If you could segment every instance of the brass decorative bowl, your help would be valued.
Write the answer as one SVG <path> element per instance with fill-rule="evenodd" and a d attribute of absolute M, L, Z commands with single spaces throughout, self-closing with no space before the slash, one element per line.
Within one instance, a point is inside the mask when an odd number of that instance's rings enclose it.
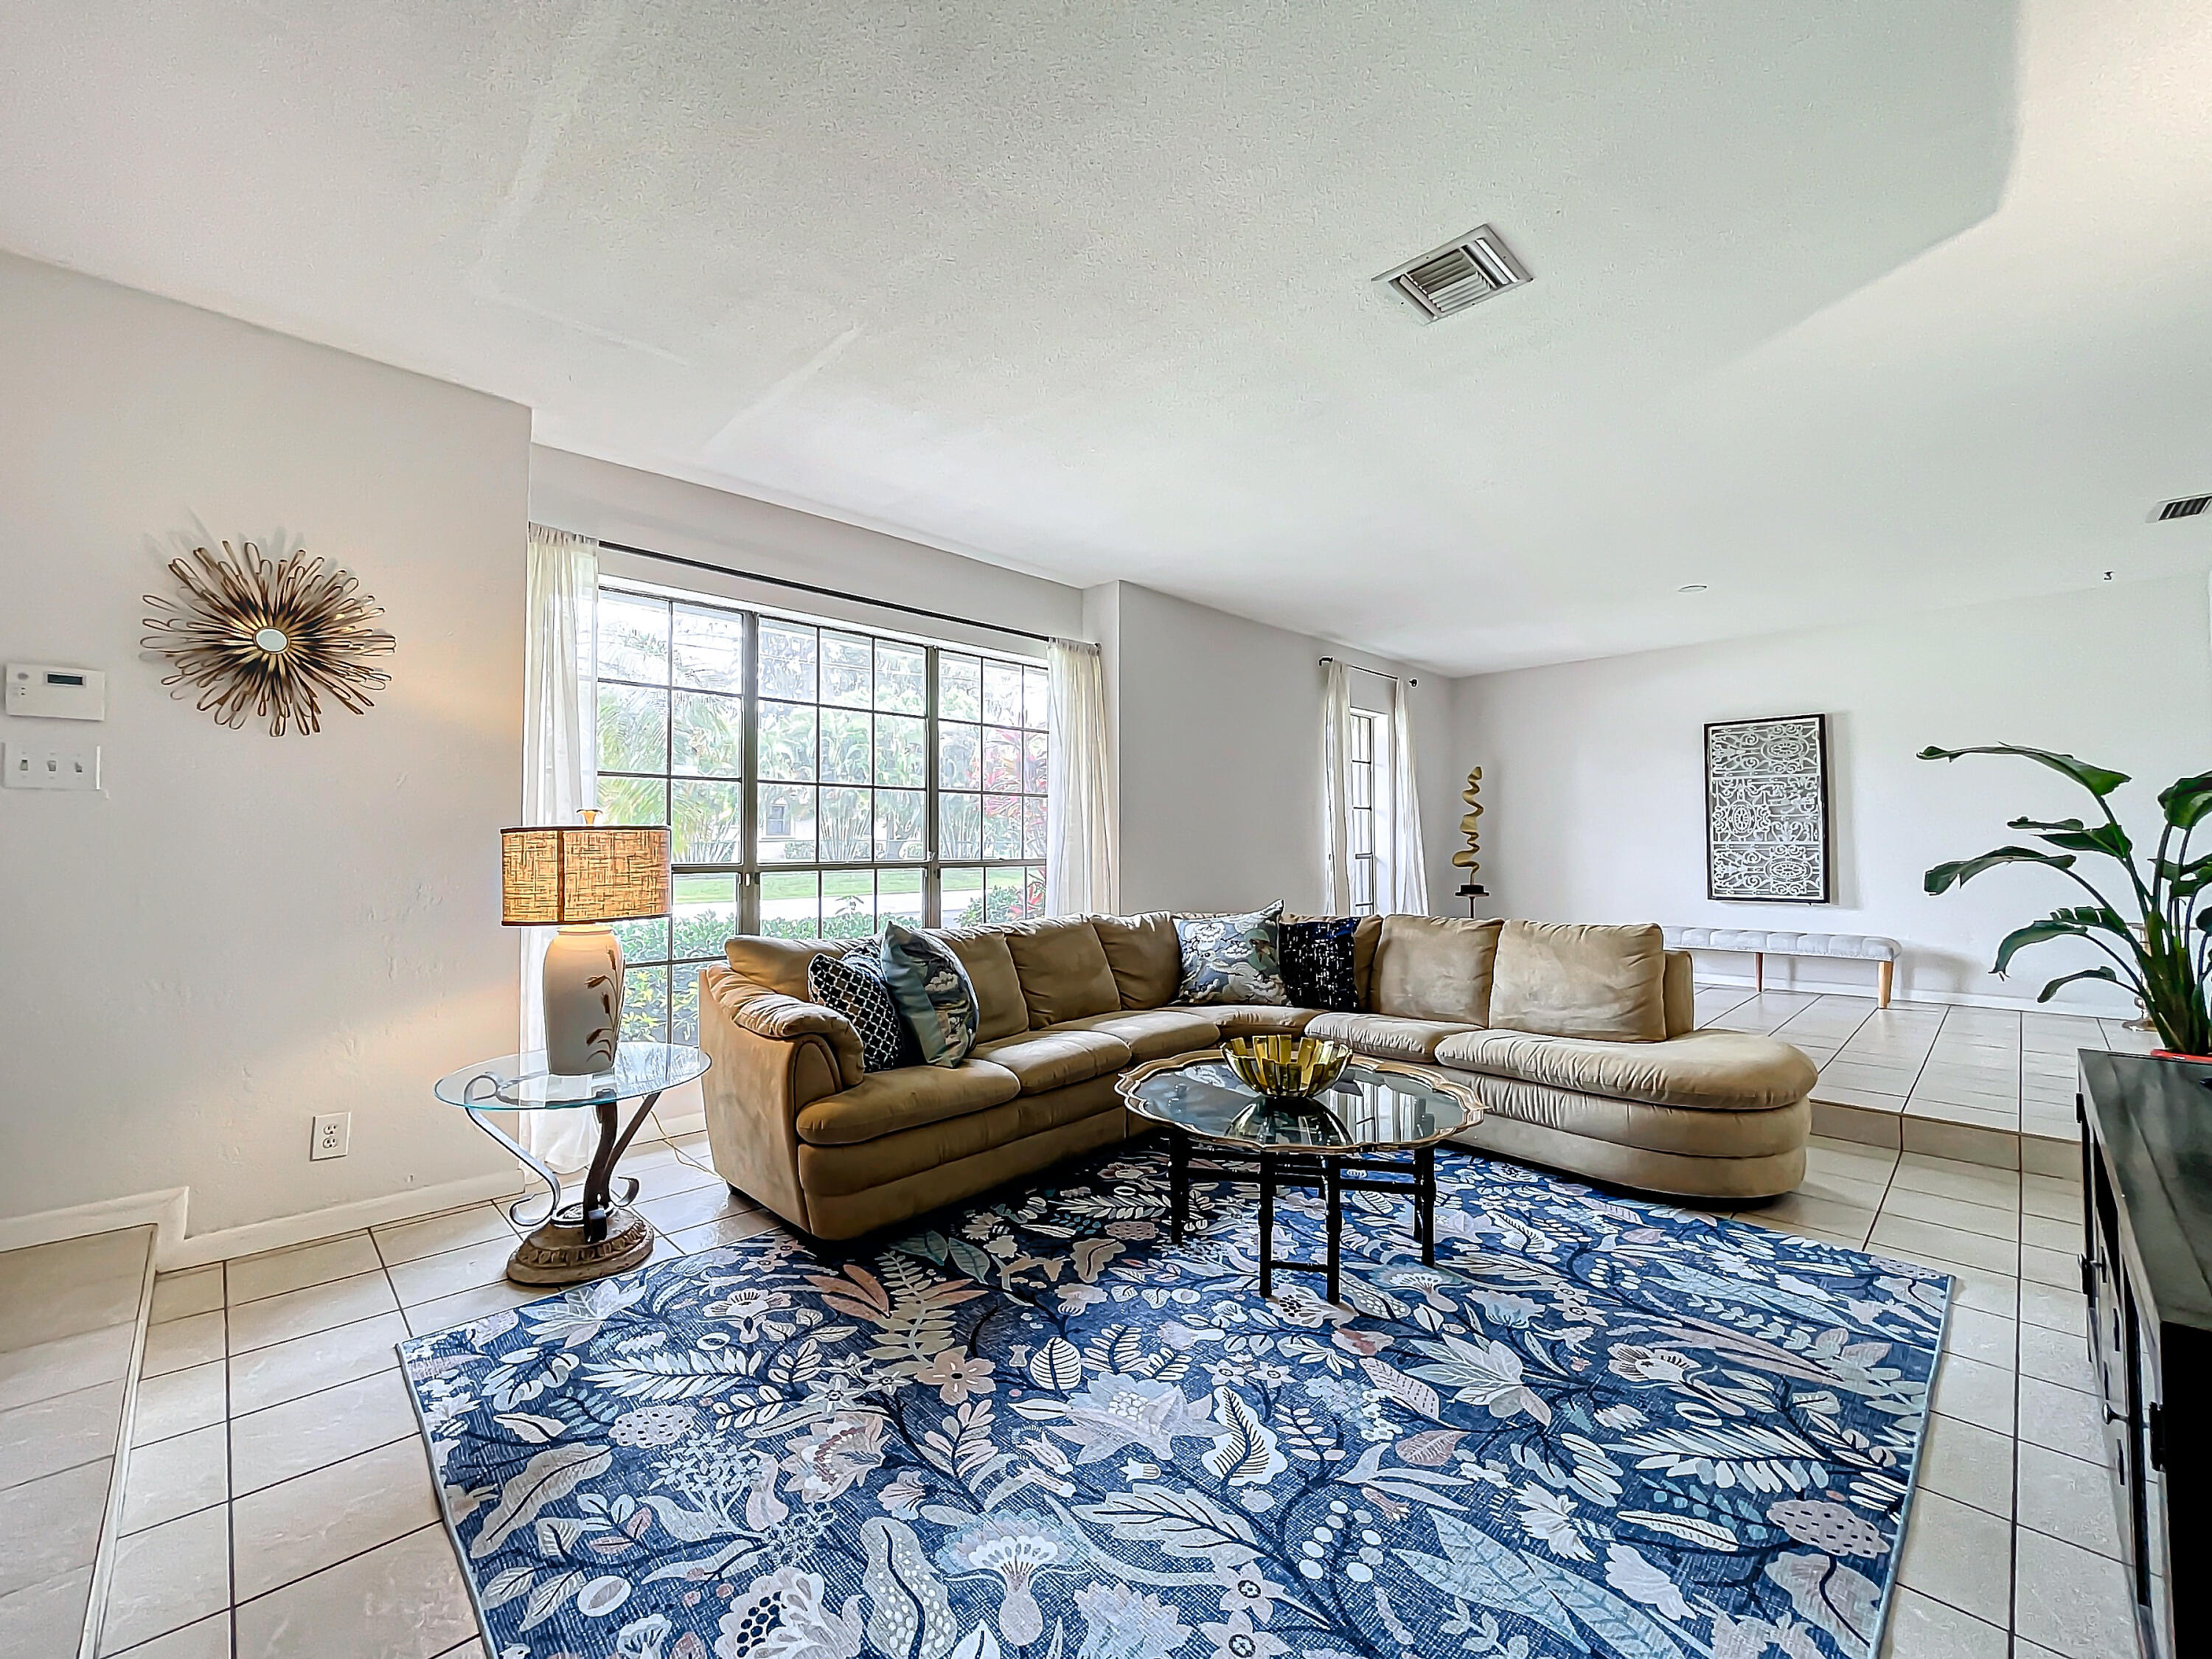
<path fill-rule="evenodd" d="M 1239 1079 L 1270 1101 L 1305 1101 L 1328 1090 L 1337 1080 L 1354 1054 L 1346 1044 L 1322 1039 L 1279 1035 L 1228 1039 L 1223 1045 L 1224 1056 Z"/>

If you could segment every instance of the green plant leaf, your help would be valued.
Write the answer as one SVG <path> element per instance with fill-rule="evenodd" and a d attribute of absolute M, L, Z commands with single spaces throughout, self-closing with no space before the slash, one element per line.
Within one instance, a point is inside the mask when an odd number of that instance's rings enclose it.
<path fill-rule="evenodd" d="M 2135 848 L 2124 830 L 2115 823 L 2086 827 L 2077 819 L 2044 824 L 2021 817 L 2008 822 L 2008 828 L 2036 831 L 2039 839 L 2053 846 L 2075 852 L 2100 852 L 2123 861 L 2130 858 Z"/>
<path fill-rule="evenodd" d="M 2068 755 L 2011 744 L 1997 744 L 1947 750 L 1932 745 L 1920 751 L 1917 757 L 1925 760 L 1954 760 L 1964 756 L 1981 754 L 2015 756 L 2029 759 L 2071 778 L 2101 800 L 2130 780 L 2127 775 L 2090 764 Z"/>
<path fill-rule="evenodd" d="M 2006 974 L 2013 957 L 2019 949 L 2062 937 L 2084 937 L 2087 930 L 2081 923 L 2054 918 L 2027 925 L 2008 934 L 2001 943 L 1996 952 L 1992 971 L 2002 977 Z"/>
<path fill-rule="evenodd" d="M 2196 827 L 2212 810 L 2212 772 L 2180 779 L 2160 793 L 2158 799 L 2168 824 L 2185 830 Z"/>
<path fill-rule="evenodd" d="M 2069 983 L 2085 979 L 2096 979 L 2116 984 L 2124 984 L 2110 965 L 2100 965 L 2075 972 L 2052 980 L 2045 986 L 2037 999 L 2038 1003 L 2048 1002 L 2056 992 Z"/>
<path fill-rule="evenodd" d="M 2069 870 L 2077 860 L 2072 854 L 2053 854 L 2018 846 L 2000 848 L 1971 860 L 1951 861 L 1934 866 L 1925 873 L 1925 890 L 1931 895 L 1939 895 L 1995 867 L 2009 863 L 2039 863 L 2061 870 Z"/>

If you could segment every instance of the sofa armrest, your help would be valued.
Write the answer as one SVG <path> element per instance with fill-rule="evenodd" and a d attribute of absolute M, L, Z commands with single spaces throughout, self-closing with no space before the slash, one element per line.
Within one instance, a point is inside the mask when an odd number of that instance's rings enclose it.
<path fill-rule="evenodd" d="M 711 968 L 701 971 L 702 1014 L 709 998 L 733 1024 L 760 1037 L 788 1042 L 812 1033 L 824 1038 L 835 1057 L 843 1088 L 856 1085 L 866 1073 L 862 1045 L 857 1030 L 845 1016 L 824 1006 L 811 1003 L 774 991 L 726 968 Z"/>
<path fill-rule="evenodd" d="M 700 1042 L 713 1063 L 702 1083 L 714 1167 L 727 1183 L 799 1227 L 811 1231 L 798 1168 L 797 1115 L 811 1103 L 841 1093 L 862 1074 L 859 1037 L 848 1021 L 832 1011 L 770 991 L 724 967 L 702 969 L 699 979 Z"/>

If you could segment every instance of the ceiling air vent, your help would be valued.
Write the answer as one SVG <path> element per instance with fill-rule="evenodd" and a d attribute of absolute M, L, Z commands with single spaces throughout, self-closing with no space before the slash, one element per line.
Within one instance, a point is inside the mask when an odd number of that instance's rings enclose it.
<path fill-rule="evenodd" d="M 2212 495 L 2200 495 L 2163 502 L 2154 513 L 2154 521 L 2160 521 L 2192 517 L 2204 513 L 2209 506 L 2212 506 Z"/>
<path fill-rule="evenodd" d="M 1492 228 L 1486 223 L 1462 237 L 1382 275 L 1376 280 L 1391 284 L 1414 305 L 1425 320 L 1434 320 L 1465 309 L 1508 289 L 1523 285 L 1531 280 L 1529 273 Z"/>

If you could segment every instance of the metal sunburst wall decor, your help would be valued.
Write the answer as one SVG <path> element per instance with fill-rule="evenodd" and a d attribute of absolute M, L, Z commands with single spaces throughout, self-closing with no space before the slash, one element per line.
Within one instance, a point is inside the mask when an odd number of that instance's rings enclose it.
<path fill-rule="evenodd" d="M 394 636 L 372 626 L 384 614 L 353 575 L 300 550 L 278 561 L 265 561 L 251 542 L 235 554 L 227 541 L 219 557 L 201 547 L 168 566 L 184 591 L 183 597 L 144 596 L 157 613 L 144 619 L 146 648 L 173 661 L 176 671 L 163 679 L 178 699 L 198 692 L 198 708 L 234 730 L 251 718 L 267 720 L 270 736 L 319 732 L 325 696 L 354 714 L 365 712 L 390 677 L 368 663 L 395 650 Z"/>

